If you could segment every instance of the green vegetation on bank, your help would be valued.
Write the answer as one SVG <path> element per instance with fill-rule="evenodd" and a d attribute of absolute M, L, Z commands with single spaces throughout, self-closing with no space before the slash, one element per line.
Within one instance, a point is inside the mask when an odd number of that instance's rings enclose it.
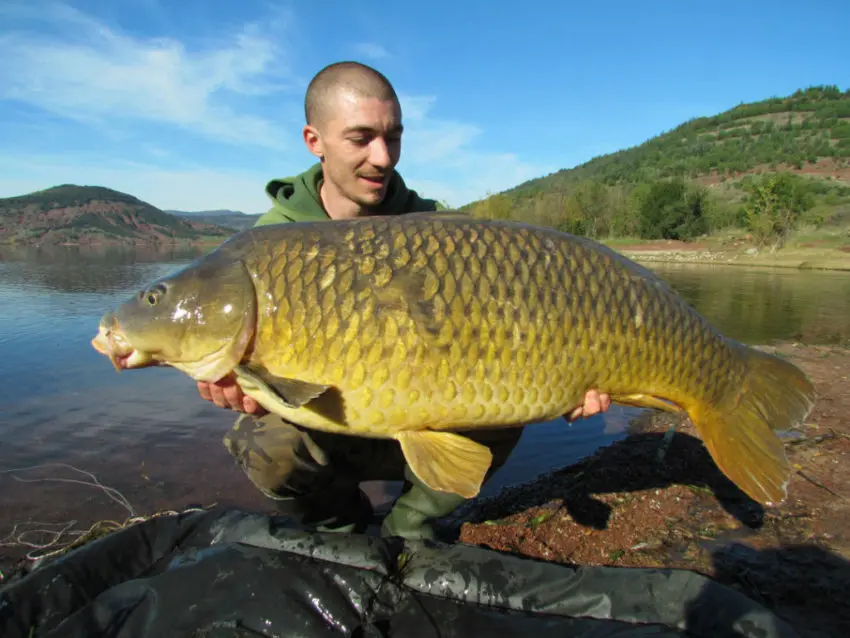
<path fill-rule="evenodd" d="M 760 245 L 782 246 L 798 225 L 821 227 L 850 221 L 850 91 L 842 92 L 837 86 L 819 86 L 797 91 L 791 96 L 738 106 L 719 115 L 695 119 L 635 147 L 593 159 L 580 166 L 536 179 L 463 207 L 480 217 L 521 219 L 596 238 L 632 237 L 685 240 L 731 228 L 747 229 Z"/>

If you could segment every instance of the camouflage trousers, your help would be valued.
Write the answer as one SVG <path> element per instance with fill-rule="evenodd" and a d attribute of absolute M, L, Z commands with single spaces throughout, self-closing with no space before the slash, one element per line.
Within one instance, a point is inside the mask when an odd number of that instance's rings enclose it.
<path fill-rule="evenodd" d="M 294 518 L 301 524 L 323 530 L 362 531 L 371 519 L 373 512 L 368 499 L 359 487 L 362 481 L 404 481 L 403 491 L 382 523 L 381 534 L 418 538 L 434 537 L 433 520 L 450 513 L 465 501 L 464 497 L 432 490 L 420 482 L 407 466 L 398 443 L 390 439 L 373 439 L 329 433 L 301 428 L 274 415 L 259 417 L 241 415 L 234 426 L 224 437 L 224 444 L 254 485 L 268 497 L 276 501 L 280 512 Z M 466 436 L 488 447 L 493 455 L 493 462 L 484 481 L 489 479 L 506 461 L 522 434 L 522 428 L 469 431 Z"/>

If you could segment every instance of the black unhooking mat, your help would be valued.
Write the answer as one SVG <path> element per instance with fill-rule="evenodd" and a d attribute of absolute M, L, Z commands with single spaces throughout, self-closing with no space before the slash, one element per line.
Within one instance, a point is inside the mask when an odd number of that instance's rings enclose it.
<path fill-rule="evenodd" d="M 0 590 L 0 634 L 3 638 L 56 637 L 119 637 L 124 638 L 301 636 L 413 637 L 530 636 L 536 638 L 682 636 L 776 638 L 796 635 L 789 626 L 751 599 L 697 574 L 682 570 L 589 567 L 577 568 L 517 557 L 473 546 L 408 541 L 367 536 L 314 533 L 291 527 L 286 519 L 223 508 L 151 519 L 83 546 L 36 569 Z"/>

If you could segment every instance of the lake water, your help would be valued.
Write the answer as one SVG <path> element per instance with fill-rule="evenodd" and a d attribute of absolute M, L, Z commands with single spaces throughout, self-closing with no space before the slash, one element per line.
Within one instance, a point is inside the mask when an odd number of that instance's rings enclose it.
<path fill-rule="evenodd" d="M 232 424 L 235 415 L 201 400 L 191 379 L 174 370 L 152 369 L 120 374 L 89 346 L 102 313 L 146 283 L 191 261 L 198 251 L 162 253 L 119 250 L 84 251 L 71 248 L 45 251 L 0 249 L 0 514 L 0 541 L 17 520 L 78 520 L 83 527 L 100 518 L 124 519 L 126 512 L 94 488 L 67 480 L 89 480 L 65 467 L 39 465 L 63 463 L 94 473 L 103 484 L 119 489 L 139 513 L 216 502 L 256 508 L 267 505 L 221 445 L 221 438 Z M 740 267 L 651 264 L 726 335 L 754 344 L 793 339 L 808 343 L 850 342 L 850 275 L 843 273 L 758 269 Z M 532 479 L 539 473 L 574 462 L 621 437 L 637 410 L 613 407 L 608 414 L 567 425 L 563 420 L 529 427 L 511 459 L 484 489 L 489 495 L 503 485 Z M 387 497 L 381 488 L 373 485 L 369 494 L 379 503 Z"/>

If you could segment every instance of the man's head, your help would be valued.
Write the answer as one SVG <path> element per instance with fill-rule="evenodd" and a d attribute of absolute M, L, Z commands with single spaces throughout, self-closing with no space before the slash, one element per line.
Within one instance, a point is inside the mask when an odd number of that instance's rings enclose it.
<path fill-rule="evenodd" d="M 386 194 L 389 179 L 400 157 L 401 148 L 402 118 L 400 103 L 394 90 L 387 78 L 371 67 L 355 62 L 340 62 L 325 67 L 313 79 L 308 87 L 305 100 L 306 123 L 303 133 L 308 149 L 322 161 L 325 181 L 323 199 L 336 200 L 347 200 L 360 210 L 380 204 Z"/>

